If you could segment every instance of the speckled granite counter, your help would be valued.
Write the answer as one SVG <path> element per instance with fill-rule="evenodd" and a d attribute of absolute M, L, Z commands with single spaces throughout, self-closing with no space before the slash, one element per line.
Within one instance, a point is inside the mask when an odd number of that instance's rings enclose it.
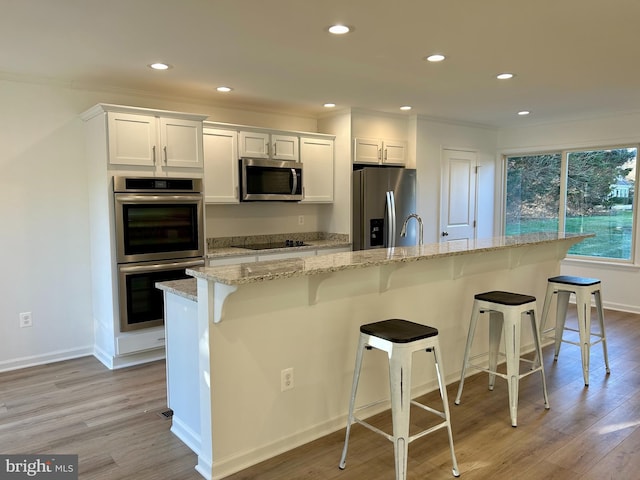
<path fill-rule="evenodd" d="M 351 247 L 348 236 L 343 234 L 331 234 L 320 232 L 311 232 L 309 233 L 289 233 L 273 235 L 259 235 L 240 237 L 231 237 L 211 238 L 207 239 L 207 258 L 211 259 L 237 256 L 250 255 L 258 253 L 256 250 L 240 247 L 240 245 L 245 245 L 259 243 L 272 243 L 274 247 L 267 250 L 260 250 L 259 253 L 266 254 L 312 250 L 318 250 L 319 254 L 324 249 Z M 305 246 L 287 247 L 278 247 L 275 245 L 284 245 L 286 240 L 292 240 L 305 242 Z"/>
<path fill-rule="evenodd" d="M 156 288 L 171 293 L 178 295 L 193 301 L 197 301 L 197 283 L 195 278 L 191 278 L 187 279 L 161 282 L 156 283 Z"/>
<path fill-rule="evenodd" d="M 525 235 L 497 237 L 473 240 L 461 240 L 411 247 L 398 247 L 390 249 L 378 249 L 339 253 L 323 256 L 258 262 L 250 264 L 234 265 L 188 269 L 187 273 L 197 278 L 201 278 L 227 285 L 239 285 L 270 280 L 335 272 L 343 270 L 377 266 L 405 262 L 413 262 L 430 259 L 473 253 L 488 252 L 536 245 L 553 242 L 571 240 L 575 243 L 593 235 L 589 234 L 571 234 L 537 233 Z"/>

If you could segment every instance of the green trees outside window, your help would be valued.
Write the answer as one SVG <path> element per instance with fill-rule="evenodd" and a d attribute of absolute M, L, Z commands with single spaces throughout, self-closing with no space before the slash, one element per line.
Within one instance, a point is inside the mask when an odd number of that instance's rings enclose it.
<path fill-rule="evenodd" d="M 635 189 L 635 166 L 638 147 L 618 147 L 605 149 L 576 150 L 513 156 L 506 157 L 507 182 L 506 189 L 505 229 L 506 235 L 543 231 L 563 231 L 573 233 L 593 233 L 597 235 L 572 247 L 568 254 L 574 255 L 632 261 L 634 222 L 633 208 Z"/>

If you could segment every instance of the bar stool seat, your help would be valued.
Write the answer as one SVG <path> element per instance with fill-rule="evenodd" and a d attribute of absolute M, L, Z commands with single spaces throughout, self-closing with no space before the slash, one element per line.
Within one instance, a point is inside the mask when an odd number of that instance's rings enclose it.
<path fill-rule="evenodd" d="M 541 373 L 545 409 L 549 409 L 549 404 L 544 371 L 542 363 L 522 358 L 520 353 L 521 345 L 521 325 L 522 315 L 527 314 L 530 318 L 535 350 L 536 354 L 541 358 L 541 344 L 535 317 L 536 305 L 536 298 L 532 296 L 502 291 L 491 291 L 475 295 L 468 335 L 464 356 L 460 382 L 455 404 L 459 406 L 463 389 L 466 372 L 469 367 L 489 373 L 489 390 L 493 390 L 496 375 L 507 380 L 511 421 L 513 428 L 517 425 L 518 388 L 520 379 L 538 371 Z M 489 351 L 472 357 L 470 355 L 478 319 L 481 313 L 489 312 Z M 506 375 L 497 371 L 497 360 L 500 355 L 506 357 Z M 520 374 L 520 362 L 531 363 L 533 367 Z M 503 329 L 505 340 L 505 352 L 501 355 L 499 348 Z M 488 369 L 479 364 L 479 359 L 488 359 Z"/>
<path fill-rule="evenodd" d="M 547 287 L 540 326 L 540 334 L 542 338 L 553 332 L 551 337 L 555 339 L 555 348 L 554 361 L 557 361 L 561 343 L 569 343 L 580 347 L 584 382 L 585 386 L 589 386 L 590 346 L 602 342 L 606 373 L 610 375 L 604 320 L 604 315 L 601 297 L 601 281 L 596 278 L 560 275 L 548 279 Z M 578 320 L 578 329 L 570 328 L 565 326 L 568 303 L 572 293 L 575 294 Z M 548 329 L 545 327 L 552 299 L 554 294 L 558 295 L 555 326 Z M 591 331 L 591 294 L 594 297 L 599 326 L 599 331 Z M 564 338 L 564 331 L 579 332 L 579 342 L 572 341 Z"/>
<path fill-rule="evenodd" d="M 438 329 L 400 319 L 390 319 L 361 326 L 349 408 L 344 446 L 339 466 L 340 470 L 345 468 L 351 424 L 358 423 L 377 433 L 382 435 L 394 444 L 395 463 L 395 480 L 405 480 L 407 472 L 408 443 L 442 428 L 447 429 L 454 476 L 459 477 L 457 461 L 455 456 L 446 388 L 438 339 Z M 360 410 L 371 407 L 384 401 L 376 402 L 356 408 L 355 403 L 358 384 L 364 351 L 373 348 L 381 350 L 388 354 L 391 397 L 391 406 L 393 434 L 389 434 L 356 417 L 355 413 Z M 434 353 L 437 380 L 443 404 L 443 412 L 411 400 L 411 387 L 412 353 L 423 350 Z M 409 435 L 410 408 L 412 404 L 442 418 L 442 422 L 413 435 Z"/>

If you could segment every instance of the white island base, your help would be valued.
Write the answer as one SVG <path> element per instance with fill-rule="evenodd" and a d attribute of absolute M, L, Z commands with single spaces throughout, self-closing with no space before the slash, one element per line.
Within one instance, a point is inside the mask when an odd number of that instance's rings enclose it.
<path fill-rule="evenodd" d="M 503 237 L 473 242 L 441 244 L 383 250 L 342 253 L 302 259 L 187 270 L 197 278 L 197 341 L 186 349 L 192 364 L 198 351 L 198 390 L 178 393 L 199 402 L 199 446 L 191 446 L 198 455 L 197 470 L 207 479 L 219 479 L 252 465 L 345 427 L 360 324 L 391 318 L 402 318 L 438 328 L 447 383 L 458 382 L 474 294 L 485 291 L 504 290 L 535 295 L 541 306 L 548 276 L 558 275 L 560 262 L 570 247 L 587 236 L 538 235 L 525 237 Z M 359 391 L 359 404 L 389 398 L 387 358 L 382 353 L 366 356 Z M 438 389 L 432 362 L 417 362 L 413 371 L 414 396 Z M 281 392 L 281 371 L 293 368 L 293 388 Z M 488 341 L 488 327 L 481 321 L 475 338 Z M 523 329 L 523 349 L 532 348 L 531 333 Z M 170 330 L 166 341 L 169 353 L 173 345 Z M 167 318 L 169 325 L 187 320 Z M 389 407 L 384 405 L 371 414 Z"/>

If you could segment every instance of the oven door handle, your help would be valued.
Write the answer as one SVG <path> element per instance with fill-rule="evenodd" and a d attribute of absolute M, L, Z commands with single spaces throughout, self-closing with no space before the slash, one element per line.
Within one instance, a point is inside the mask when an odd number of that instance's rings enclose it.
<path fill-rule="evenodd" d="M 151 194 L 129 194 L 115 193 L 115 199 L 119 202 L 156 203 L 160 202 L 163 203 L 190 203 L 202 201 L 203 195 L 185 195 L 181 194 L 177 195 L 171 195 L 165 194 L 161 195 Z"/>
<path fill-rule="evenodd" d="M 185 267 L 185 268 L 205 265 L 203 259 L 198 260 L 188 261 L 180 261 L 168 263 L 161 263 L 149 265 L 136 265 L 130 266 L 126 265 L 120 265 L 119 268 L 120 272 L 128 274 L 142 271 L 146 272 L 155 271 L 160 271 Z"/>

